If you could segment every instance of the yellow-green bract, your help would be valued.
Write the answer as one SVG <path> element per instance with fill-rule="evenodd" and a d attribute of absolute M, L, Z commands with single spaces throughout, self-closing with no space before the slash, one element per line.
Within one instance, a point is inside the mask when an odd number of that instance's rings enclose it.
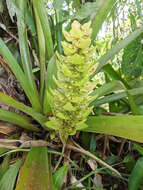
<path fill-rule="evenodd" d="M 57 90 L 50 89 L 53 96 L 53 100 L 52 109 L 53 117 L 50 117 L 48 122 L 46 124 L 48 127 L 59 131 L 60 137 L 63 143 L 65 143 L 69 135 L 75 135 L 76 131 L 87 127 L 85 123 L 87 116 L 92 112 L 92 107 L 89 108 L 88 106 L 91 101 L 91 97 L 89 95 L 96 84 L 90 82 L 89 79 L 90 76 L 94 70 L 93 67 L 93 48 L 91 45 L 91 37 L 92 29 L 90 28 L 91 22 L 86 23 L 82 25 L 77 21 L 74 21 L 71 26 L 71 30 L 68 32 L 64 30 L 63 31 L 64 36 L 67 41 L 63 41 L 62 44 L 64 55 L 59 55 L 57 52 L 57 66 L 58 70 L 57 74 L 57 78 L 54 79 L 57 85 Z"/>

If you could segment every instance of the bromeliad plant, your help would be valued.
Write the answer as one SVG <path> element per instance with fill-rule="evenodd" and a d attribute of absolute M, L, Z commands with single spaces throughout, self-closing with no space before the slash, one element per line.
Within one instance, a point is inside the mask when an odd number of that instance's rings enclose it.
<path fill-rule="evenodd" d="M 86 23 L 82 25 L 77 21 L 73 21 L 70 32 L 63 31 L 65 37 L 68 42 L 64 41 L 62 43 L 63 50 L 65 55 L 59 55 L 57 52 L 57 78 L 54 78 L 54 80 L 57 85 L 56 91 L 51 89 L 53 97 L 53 106 L 51 105 L 53 115 L 50 119 L 46 124 L 49 128 L 52 128 L 58 130 L 62 141 L 65 144 L 69 135 L 74 135 L 77 130 L 83 129 L 87 127 L 87 124 L 85 124 L 87 117 L 91 112 L 94 107 L 87 107 L 91 102 L 92 96 L 91 98 L 90 94 L 94 87 L 95 89 L 95 85 L 89 81 L 91 75 L 93 71 L 93 66 L 94 62 L 93 57 L 93 49 L 91 46 L 91 37 L 92 31 L 91 26 L 91 22 Z"/>
<path fill-rule="evenodd" d="M 13 16 L 16 12 L 17 18 L 18 38 L 22 67 L 0 37 L 0 54 L 8 65 L 23 89 L 31 106 L 28 106 L 1 92 L 0 93 L 0 102 L 23 112 L 25 115 L 12 112 L 0 108 L 0 120 L 9 122 L 21 127 L 26 131 L 34 132 L 33 137 L 28 147 L 41 145 L 45 147 L 36 147 L 29 149 L 19 149 L 16 151 L 30 151 L 23 167 L 16 190 L 45 190 L 55 189 L 60 189 L 62 184 L 51 182 L 57 180 L 63 174 L 62 182 L 67 172 L 67 168 L 63 167 L 51 177 L 49 168 L 46 144 L 35 144 L 35 134 L 43 132 L 48 133 L 52 130 L 58 130 L 63 144 L 65 144 L 69 135 L 73 135 L 79 130 L 90 132 L 99 132 L 122 137 L 140 142 L 142 142 L 143 126 L 142 128 L 143 118 L 140 116 L 88 116 L 92 110 L 91 105 L 101 104 L 102 99 L 97 99 L 119 89 L 123 90 L 121 97 L 128 97 L 130 105 L 135 114 L 137 111 L 132 96 L 142 93 L 142 88 L 134 89 L 130 90 L 130 87 L 124 79 L 120 76 L 115 71 L 111 66 L 107 64 L 109 60 L 138 36 L 143 32 L 143 28 L 139 28 L 106 53 L 105 55 L 98 60 L 93 60 L 93 49 L 92 45 L 107 15 L 113 6 L 115 0 L 102 1 L 101 6 L 96 7 L 97 12 L 92 19 L 92 21 L 82 24 L 85 18 L 89 21 L 90 12 L 86 15 L 75 15 L 75 18 L 71 16 L 71 29 L 69 32 L 62 30 L 66 41 L 61 40 L 62 37 L 61 24 L 58 20 L 59 16 L 59 0 L 55 1 L 56 13 L 56 23 L 59 27 L 59 31 L 50 23 L 47 15 L 47 11 L 45 7 L 44 0 L 17 0 L 10 2 L 15 12 L 10 14 Z M 7 190 L 13 190 L 16 178 L 21 162 L 19 161 L 8 169 L 9 163 L 7 159 L 5 170 L 1 170 L 0 177 L 0 189 Z M 38 63 L 40 66 L 39 76 L 40 85 L 38 90 L 34 79 L 35 79 L 32 68 L 32 61 L 35 54 L 31 48 L 32 55 L 30 55 L 27 33 L 27 26 L 29 30 L 30 40 L 35 49 L 36 54 L 39 59 Z M 96 73 L 100 71 L 101 69 L 111 77 L 114 81 L 92 91 L 96 87 L 96 83 L 90 82 Z M 108 97 L 103 97 L 105 102 L 109 102 L 114 100 Z M 54 54 L 56 44 L 58 52 L 56 59 Z M 7 188 L 7 175 L 10 179 L 10 186 Z M 53 29 L 56 34 L 57 39 L 53 38 Z M 90 6 L 92 10 L 96 3 L 91 3 Z M 99 64 L 96 71 L 93 69 L 98 62 Z M 0 149 L 1 153 L 7 151 L 7 149 Z M 11 142 L 8 138 L 6 147 Z M 77 9 L 77 5 L 75 2 L 75 9 Z M 62 48 L 64 52 L 62 55 Z M 17 140 L 19 143 L 23 142 Z"/>

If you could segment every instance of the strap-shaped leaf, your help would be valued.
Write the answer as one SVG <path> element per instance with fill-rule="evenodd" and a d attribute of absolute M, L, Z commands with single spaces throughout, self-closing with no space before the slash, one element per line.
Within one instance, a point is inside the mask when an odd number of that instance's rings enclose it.
<path fill-rule="evenodd" d="M 99 2 L 100 6 L 99 10 L 97 12 L 92 24 L 93 31 L 92 35 L 92 39 L 95 39 L 98 33 L 101 28 L 102 25 L 111 9 L 116 1 L 117 0 L 100 0 Z"/>
<path fill-rule="evenodd" d="M 62 9 L 62 6 L 64 2 L 64 0 L 59 0 L 61 1 L 57 0 L 54 0 L 53 3 L 54 8 L 58 10 Z"/>
<path fill-rule="evenodd" d="M 88 2 L 84 4 L 83 4 L 80 9 L 78 8 L 76 15 L 75 14 L 74 19 L 81 20 L 85 19 L 89 17 L 92 18 L 90 17 L 94 17 L 97 12 L 97 10 L 100 8 L 98 7 L 96 2 Z M 73 5 L 77 7 L 78 6 L 80 7 L 80 3 L 78 4 L 77 1 L 78 0 L 76 0 L 75 4 Z"/>
<path fill-rule="evenodd" d="M 3 13 L 3 9 L 4 9 L 3 5 L 3 1 L 0 1 L 0 13 Z"/>
<path fill-rule="evenodd" d="M 20 83 L 25 92 L 29 99 L 32 104 L 32 101 L 34 105 L 33 98 L 33 91 L 30 90 L 29 85 L 27 85 L 27 81 L 25 76 L 21 68 L 16 60 L 10 51 L 5 44 L 1 38 L 0 39 L 0 53 L 4 58 L 6 62 L 9 66 L 13 72 L 17 79 Z"/>
<path fill-rule="evenodd" d="M 1 165 L 0 166 L 0 181 L 4 175 L 9 168 L 10 162 L 10 158 L 11 160 L 10 156 L 6 156 L 8 157 L 5 157 Z"/>
<path fill-rule="evenodd" d="M 35 18 L 37 29 L 38 41 L 39 49 L 40 65 L 40 91 L 41 101 L 43 101 L 44 89 L 45 85 L 45 81 L 46 65 L 46 52 L 45 39 L 41 24 L 38 14 L 36 9 L 34 9 L 35 14 Z"/>
<path fill-rule="evenodd" d="M 32 123 L 31 125 L 32 120 L 26 116 L 18 114 L 14 112 L 9 112 L 11 111 L 4 110 L 0 108 L 0 120 L 12 123 L 17 125 L 25 129 L 33 131 L 39 131 L 38 127 L 37 129 Z"/>
<path fill-rule="evenodd" d="M 142 34 L 139 36 L 133 41 L 124 49 L 124 53 L 122 57 L 122 61 L 121 64 L 122 70 L 125 76 L 128 76 L 128 78 L 130 77 L 131 79 L 138 77 L 142 75 L 143 66 L 142 64 L 143 60 L 143 56 L 142 55 L 143 49 L 141 41 L 143 37 L 143 34 Z"/>
<path fill-rule="evenodd" d="M 107 65 L 109 60 L 118 53 L 121 49 L 125 48 L 128 44 L 137 38 L 143 31 L 143 27 L 141 27 L 130 34 L 124 39 L 122 40 L 112 48 L 111 49 L 107 51 L 107 53 L 102 56 L 97 62 L 99 62 L 99 64 L 93 76 L 97 73 L 106 65 Z"/>
<path fill-rule="evenodd" d="M 135 166 L 132 171 L 131 175 L 129 179 L 129 190 L 138 190 L 140 185 L 141 185 L 141 184 L 143 177 L 143 157 L 142 157 L 138 159 Z"/>
<path fill-rule="evenodd" d="M 103 97 L 104 98 L 97 99 L 90 104 L 90 106 L 98 106 L 103 104 L 112 102 L 123 98 L 127 97 L 127 94 L 124 90 L 123 92 L 119 92 L 114 94 Z M 135 88 L 127 91 L 129 92 L 131 96 L 142 95 L 143 89 L 143 87 L 139 87 L 141 88 Z M 98 91 L 101 91 L 99 90 L 96 91 L 99 93 Z M 101 89 L 102 91 L 102 86 Z"/>
<path fill-rule="evenodd" d="M 1 38 L 0 39 L 0 53 L 4 58 L 6 62 L 9 66 L 13 72 L 17 79 L 20 83 L 22 87 L 27 95 L 28 97 L 29 95 L 28 90 L 24 81 L 25 81 L 25 77 L 23 72 L 21 68 L 16 60 L 10 51 Z"/>
<path fill-rule="evenodd" d="M 46 48 L 46 52 L 48 60 L 51 60 L 49 59 L 53 56 L 54 52 L 53 43 L 51 34 L 50 27 L 47 15 L 46 9 L 44 3 L 44 1 L 42 0 L 32 0 L 34 9 L 36 9 L 37 14 L 38 13 L 42 27 L 45 38 Z"/>
<path fill-rule="evenodd" d="M 9 168 L 2 178 L 0 182 L 0 190 L 13 190 L 14 188 L 15 183 L 16 179 L 19 169 L 21 162 L 21 160 L 19 160 Z"/>
<path fill-rule="evenodd" d="M 109 90 L 110 91 L 112 90 L 113 92 L 116 88 L 117 91 L 117 87 L 119 89 L 125 89 L 126 95 L 127 93 L 129 103 L 133 114 L 136 115 L 140 114 L 139 113 L 136 106 L 134 99 L 131 95 L 129 90 L 126 90 L 126 88 L 122 82 L 118 81 L 114 81 L 110 83 L 108 83 L 104 85 L 98 89 L 94 90 L 92 94 L 95 94 L 95 97 L 99 97 L 99 95 L 102 96 L 107 94 Z"/>
<path fill-rule="evenodd" d="M 48 162 L 47 151 L 46 147 L 32 147 L 27 157 L 21 172 L 20 177 L 16 190 L 52 190 L 50 179 L 50 176 Z"/>
<path fill-rule="evenodd" d="M 62 166 L 59 170 L 55 172 L 53 178 L 53 182 L 55 190 L 61 190 L 62 186 L 63 183 L 67 174 L 68 170 L 68 166 Z"/>
<path fill-rule="evenodd" d="M 48 120 L 41 114 L 37 112 L 32 108 L 28 106 L 24 105 L 24 104 L 17 101 L 11 97 L 1 92 L 0 93 L 0 102 L 1 102 L 7 105 L 22 111 L 27 114 L 31 116 L 42 125 Z"/>
<path fill-rule="evenodd" d="M 27 4 L 27 0 L 18 0 L 17 3 L 19 8 L 21 12 L 21 14 L 20 16 L 17 12 L 17 24 L 18 28 L 19 44 L 21 57 L 23 69 L 24 69 L 24 73 L 26 77 L 26 81 L 29 91 L 31 91 L 32 95 L 31 102 L 33 109 L 34 107 L 36 111 L 42 111 L 39 95 L 37 90 L 32 71 L 32 67 L 31 63 L 29 50 L 28 43 L 27 33 L 26 26 L 26 14 Z"/>
<path fill-rule="evenodd" d="M 56 87 L 56 85 L 54 79 L 53 79 L 57 72 L 56 60 L 56 56 L 54 55 L 50 60 L 48 64 L 47 71 L 47 78 L 45 90 L 44 95 L 43 110 L 44 114 L 50 113 L 51 111 L 51 106 L 53 103 L 53 97 L 51 91 L 50 93 L 50 89 L 55 89 Z"/>
<path fill-rule="evenodd" d="M 7 7 L 9 12 L 10 17 L 12 21 L 13 22 L 14 22 L 13 17 L 14 17 L 16 13 L 15 6 L 15 0 L 6 0 Z"/>
<path fill-rule="evenodd" d="M 104 84 L 104 85 L 94 90 L 91 94 L 91 96 L 93 96 L 97 97 L 97 98 L 108 94 L 112 92 L 117 90 L 121 90 L 125 89 L 123 85 L 120 81 L 112 81 L 112 82 Z"/>
<path fill-rule="evenodd" d="M 89 118 L 88 116 L 87 122 L 86 122 L 88 126 L 87 128 L 83 129 L 83 131 L 100 133 L 104 133 L 107 134 L 121 137 L 139 142 L 143 142 L 143 116 L 90 116 Z"/>
<path fill-rule="evenodd" d="M 107 64 L 109 65 L 106 65 L 102 68 L 105 74 L 106 73 L 110 78 L 111 76 L 112 80 L 117 80 L 122 82 L 127 89 L 131 89 L 131 88 L 127 81 L 121 77 L 119 73 L 115 70 L 111 64 Z"/>

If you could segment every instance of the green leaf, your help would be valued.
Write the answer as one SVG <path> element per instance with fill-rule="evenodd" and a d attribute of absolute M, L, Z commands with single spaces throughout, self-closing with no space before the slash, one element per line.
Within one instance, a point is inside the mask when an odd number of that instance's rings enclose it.
<path fill-rule="evenodd" d="M 26 87 L 26 85 L 24 81 L 25 81 L 25 77 L 23 72 L 21 68 L 16 60 L 10 51 L 1 38 L 0 39 L 0 54 L 2 55 L 6 62 L 9 66 L 13 72 L 17 79 L 20 83 L 23 89 L 25 90 L 26 94 L 28 94 L 27 91 L 28 91 Z"/>
<path fill-rule="evenodd" d="M 91 94 L 91 96 L 96 96 L 96 98 L 109 94 L 112 92 L 119 90 L 123 90 L 124 88 L 123 84 L 119 81 L 112 81 L 114 82 L 107 83 L 100 87 L 94 90 Z"/>
<path fill-rule="evenodd" d="M 14 22 L 13 17 L 15 16 L 16 12 L 15 5 L 16 7 L 15 2 L 15 0 L 6 0 L 7 7 L 9 12 L 10 17 L 12 21 L 13 22 Z"/>
<path fill-rule="evenodd" d="M 91 139 L 88 140 L 90 140 L 90 147 L 89 148 L 91 152 L 94 152 L 96 149 L 96 144 L 97 144 L 96 140 L 96 136 L 97 135 L 93 134 L 91 135 Z M 89 135 L 88 132 L 87 135 Z M 89 136 L 87 137 L 89 138 Z"/>
<path fill-rule="evenodd" d="M 75 16 L 75 19 L 82 20 L 88 17 L 94 17 L 98 9 L 97 3 L 94 3 L 88 2 L 83 5 L 82 6 L 77 12 Z"/>
<path fill-rule="evenodd" d="M 3 13 L 3 9 L 4 9 L 3 5 L 3 1 L 0 1 L 0 13 Z"/>
<path fill-rule="evenodd" d="M 32 123 L 31 125 L 32 121 L 32 120 L 26 116 L 18 114 L 14 112 L 7 111 L 0 108 L 0 120 L 15 124 L 25 129 L 33 131 L 39 131 L 38 127 L 37 129 Z"/>
<path fill-rule="evenodd" d="M 117 90 L 118 87 L 118 90 L 125 89 L 126 89 L 126 88 L 123 83 L 118 81 L 113 81 L 115 82 L 112 82 L 108 84 L 108 83 L 104 85 L 98 89 L 94 90 L 92 94 L 90 95 L 94 95 L 95 93 L 95 98 L 99 97 L 98 93 L 99 94 L 101 94 L 101 96 L 105 95 L 111 91 Z M 126 90 L 126 91 L 128 98 L 129 102 L 132 112 L 134 115 L 138 115 L 139 113 L 137 109 L 136 105 L 133 98 L 128 90 Z"/>
<path fill-rule="evenodd" d="M 103 97 L 104 98 L 97 99 L 90 104 L 90 106 L 98 106 L 103 104 L 112 102 L 123 98 L 127 97 L 127 93 L 123 91 L 124 92 L 119 92 L 114 94 Z M 143 87 L 139 87 L 141 88 L 135 88 L 127 91 L 129 92 L 131 96 L 142 95 L 143 89 Z"/>
<path fill-rule="evenodd" d="M 107 53 L 102 56 L 97 62 L 99 62 L 99 64 L 93 76 L 101 70 L 103 66 L 107 65 L 109 60 L 118 53 L 121 49 L 125 48 L 128 44 L 137 38 L 143 31 L 143 27 L 141 27 L 130 34 L 124 39 L 122 40 L 109 50 L 108 49 Z"/>
<path fill-rule="evenodd" d="M 18 30 L 19 42 L 20 52 L 21 56 L 22 64 L 23 67 L 26 80 L 25 82 L 27 83 L 28 89 L 32 94 L 32 98 L 30 100 L 33 108 L 37 111 L 42 111 L 42 106 L 41 108 L 40 100 L 37 88 L 35 83 L 34 78 L 32 71 L 32 66 L 30 58 L 30 54 L 28 44 L 27 32 L 26 25 L 26 17 L 27 1 L 25 0 L 18 0 L 17 2 L 18 6 L 21 11 L 21 17 L 17 12 L 17 22 Z"/>
<path fill-rule="evenodd" d="M 32 92 L 30 87 L 29 89 L 29 86 L 27 82 L 27 80 L 21 68 L 18 63 L 14 57 L 11 53 L 10 51 L 1 39 L 0 37 L 0 53 L 4 58 L 6 62 L 9 66 L 13 72 L 17 79 L 20 83 L 25 92 L 28 97 L 30 101 L 30 102 L 34 104 L 35 103 L 35 99 L 33 99 L 33 89 Z"/>
<path fill-rule="evenodd" d="M 33 38 L 36 36 L 36 28 L 33 15 L 32 14 L 30 10 L 30 8 L 26 10 L 26 23 L 28 27 L 28 29 L 29 29 L 31 33 Z"/>
<path fill-rule="evenodd" d="M 4 175 L 0 181 L 0 189 L 3 190 L 13 190 L 14 188 L 15 183 L 18 172 L 20 167 L 21 161 L 22 160 L 18 160 L 16 163 L 11 166 L 10 167 Z"/>
<path fill-rule="evenodd" d="M 143 147 L 136 143 L 133 144 L 135 149 L 142 155 L 143 155 Z"/>
<path fill-rule="evenodd" d="M 139 187 L 142 181 L 143 177 L 143 157 L 142 157 L 138 159 L 134 168 L 133 169 L 131 174 L 129 178 L 129 190 L 138 190 Z"/>
<path fill-rule="evenodd" d="M 143 35 L 141 35 L 138 37 L 127 46 L 126 47 L 124 50 L 124 53 L 122 58 L 121 67 L 125 76 L 132 78 L 134 77 L 138 77 L 142 75 L 143 65 L 142 66 L 143 60 L 143 55 L 142 57 L 143 47 L 142 42 L 141 42 L 143 38 Z"/>
<path fill-rule="evenodd" d="M 102 133 L 110 135 L 118 136 L 124 138 L 136 141 L 137 142 L 143 142 L 143 124 L 142 126 L 143 120 L 143 116 L 92 116 L 88 117 L 86 124 L 89 126 L 81 131 L 91 132 Z"/>
<path fill-rule="evenodd" d="M 120 76 L 117 70 L 116 72 L 115 70 L 111 64 L 107 64 L 109 65 L 106 65 L 102 68 L 105 74 L 106 74 L 111 78 L 113 79 L 111 80 L 117 80 L 122 82 L 127 89 L 131 89 L 131 88 L 127 81 Z"/>
<path fill-rule="evenodd" d="M 64 37 L 63 38 L 62 28 L 62 24 L 60 23 L 62 19 L 62 9 L 61 11 L 57 11 L 56 14 L 56 21 L 57 25 L 56 30 L 56 34 L 57 48 L 58 53 L 63 54 L 63 49 L 61 43 Z"/>
<path fill-rule="evenodd" d="M 53 182 L 55 190 L 61 190 L 62 185 L 64 182 L 64 180 L 67 174 L 68 170 L 68 166 L 62 166 L 59 170 L 54 173 L 53 178 Z"/>
<path fill-rule="evenodd" d="M 133 167 L 135 166 L 136 162 L 130 154 L 129 154 L 125 156 L 123 160 L 123 162 L 129 171 L 132 171 Z"/>
<path fill-rule="evenodd" d="M 56 87 L 55 81 L 53 79 L 54 75 L 56 77 L 57 70 L 56 61 L 56 56 L 54 55 L 50 60 L 48 64 L 47 71 L 47 78 L 45 90 L 44 97 L 43 108 L 43 112 L 46 114 L 51 112 L 51 104 L 53 104 L 53 97 L 50 91 L 50 87 L 51 89 L 55 89 Z"/>
<path fill-rule="evenodd" d="M 55 89 L 56 87 L 55 81 L 53 79 L 54 75 L 56 77 L 57 70 L 56 61 L 56 55 L 54 55 L 50 60 L 48 64 L 47 71 L 47 76 L 46 87 L 49 88 Z"/>
<path fill-rule="evenodd" d="M 76 129 L 78 130 L 82 130 L 88 127 L 87 124 L 83 123 L 85 122 L 81 122 L 77 125 Z"/>
<path fill-rule="evenodd" d="M 128 98 L 129 104 L 133 115 L 139 115 L 139 112 L 133 97 L 131 96 L 128 90 L 126 91 Z"/>
<path fill-rule="evenodd" d="M 40 65 L 40 92 L 41 100 L 43 103 L 44 89 L 45 85 L 45 81 L 46 65 L 46 54 L 45 39 L 42 28 L 40 20 L 36 9 L 34 9 L 36 21 L 37 30 L 38 38 L 39 49 Z"/>
<path fill-rule="evenodd" d="M 83 132 L 82 133 L 81 140 L 82 140 L 81 144 L 82 142 L 82 147 L 85 149 L 89 150 L 90 149 L 90 145 L 92 136 L 89 134 L 91 133 Z M 95 148 L 96 148 L 96 147 L 95 146 Z M 94 150 L 95 150 L 95 149 L 94 148 Z"/>
<path fill-rule="evenodd" d="M 139 19 L 140 18 L 142 18 L 142 8 L 140 0 L 136 0 L 137 11 Z"/>
<path fill-rule="evenodd" d="M 42 114 L 37 112 L 32 108 L 28 106 L 24 105 L 24 104 L 17 101 L 11 97 L 7 95 L 2 93 L 1 91 L 0 93 L 0 102 L 5 104 L 9 106 L 17 109 L 20 110 L 25 113 L 31 116 L 42 125 L 47 121 L 47 120 Z"/>
<path fill-rule="evenodd" d="M 72 2 L 72 4 L 73 2 L 72 7 L 77 9 L 75 10 L 77 10 L 80 8 L 81 4 L 80 0 L 77 0 Z M 66 1 L 69 5 L 70 1 L 70 0 L 66 0 Z"/>
<path fill-rule="evenodd" d="M 101 1 L 97 1 L 97 2 L 100 6 L 99 10 L 98 10 L 94 19 L 93 18 L 92 27 L 93 31 L 92 36 L 93 41 L 96 37 L 98 33 L 101 28 L 102 25 L 111 9 L 116 1 L 117 0 L 99 0 Z"/>
<path fill-rule="evenodd" d="M 37 12 L 40 19 L 41 24 L 45 38 L 46 50 L 47 59 L 50 60 L 54 53 L 53 41 L 52 40 L 51 31 L 48 19 L 47 12 L 45 5 L 43 0 L 32 0 L 34 9 L 36 9 L 36 13 Z"/>
<path fill-rule="evenodd" d="M 110 165 L 112 165 L 118 162 L 116 161 L 119 161 L 119 157 L 114 155 L 112 156 L 110 156 L 105 159 L 105 162 L 109 164 Z"/>
<path fill-rule="evenodd" d="M 8 169 L 10 164 L 10 156 L 6 156 L 8 157 L 5 157 L 1 165 L 0 166 L 0 181 L 1 179 Z"/>
<path fill-rule="evenodd" d="M 47 148 L 45 147 L 35 147 L 31 148 L 30 152 L 29 152 L 23 167 L 21 173 L 19 181 L 16 187 L 16 190 L 51 190 L 51 182 L 49 170 L 48 159 L 47 152 Z"/>
<path fill-rule="evenodd" d="M 61 9 L 64 2 L 64 0 L 54 0 L 53 3 L 54 8 L 58 10 L 60 10 Z"/>

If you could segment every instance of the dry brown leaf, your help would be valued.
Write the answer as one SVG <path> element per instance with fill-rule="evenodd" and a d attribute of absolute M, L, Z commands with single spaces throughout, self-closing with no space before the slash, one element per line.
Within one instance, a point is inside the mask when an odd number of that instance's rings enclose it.
<path fill-rule="evenodd" d="M 102 188 L 103 188 L 102 179 L 101 175 L 97 174 L 95 174 L 94 179 L 93 179 L 95 187 Z"/>
<path fill-rule="evenodd" d="M 95 160 L 91 159 L 90 158 L 87 162 L 90 167 L 92 170 L 96 170 L 98 166 L 97 167 L 97 162 Z"/>
<path fill-rule="evenodd" d="M 3 122 L 0 122 L 0 133 L 8 136 L 12 134 L 13 134 L 18 131 L 18 127 L 15 126 L 15 125 Z"/>
<path fill-rule="evenodd" d="M 78 181 L 77 180 L 75 177 L 75 176 L 72 175 L 71 178 L 71 184 L 73 184 Z M 83 183 L 79 183 L 79 184 L 75 186 L 77 187 L 85 187 L 81 184 Z M 85 190 L 87 189 L 83 188 L 81 189 Z"/>

